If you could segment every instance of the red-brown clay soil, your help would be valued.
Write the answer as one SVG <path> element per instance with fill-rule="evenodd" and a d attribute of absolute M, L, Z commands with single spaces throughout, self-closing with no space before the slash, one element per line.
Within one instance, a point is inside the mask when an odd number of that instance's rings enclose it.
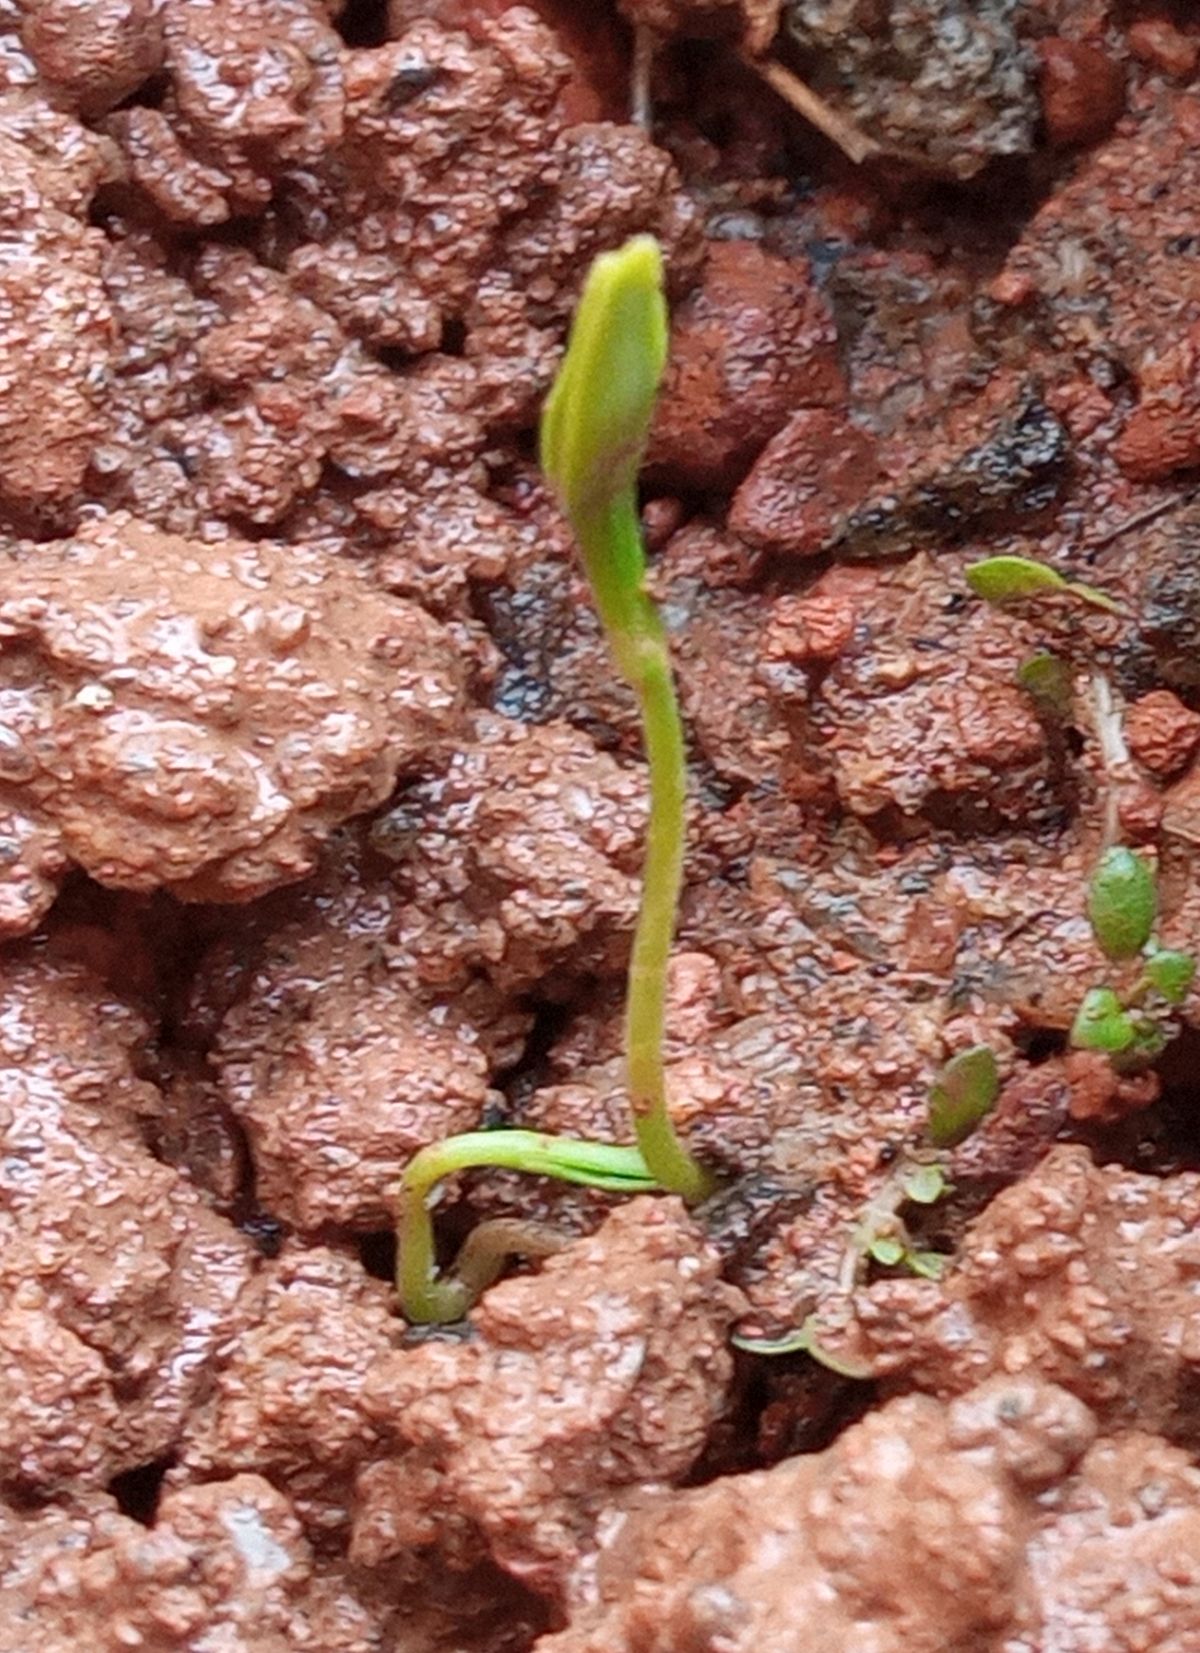
<path fill-rule="evenodd" d="M 1085 918 L 1085 886 L 1107 829 L 1155 860 L 1163 944 L 1200 952 L 1200 20 L 1177 0 L 83 0 L 0 0 L 0 1653 L 1197 1653 L 1200 1637 L 1200 992 L 1192 992 L 1156 1065 L 1130 1074 L 1067 1042 L 1082 995 L 1113 976 Z M 669 1076 L 675 1118 L 720 1184 L 702 1209 L 480 1173 L 445 1191 L 438 1218 L 448 1250 L 480 1218 L 512 1215 L 557 1229 L 560 1249 L 494 1285 L 463 1326 L 417 1334 L 400 1320 L 389 1281 L 396 1181 L 415 1151 L 451 1132 L 507 1123 L 627 1141 L 621 1062 L 622 983 L 636 909 L 647 784 L 633 702 L 613 674 L 568 533 L 532 466 L 532 431 L 590 258 L 645 230 L 665 247 L 674 349 L 645 471 L 645 523 L 691 740 L 687 887 L 670 980 Z M 949 1195 L 904 1213 L 917 1246 L 944 1256 L 932 1279 L 866 1256 L 895 1218 L 941 1065 L 979 1042 L 997 1053 L 1002 1091 L 988 1121 L 948 1157 Z M 998 552 L 1035 557 L 1116 597 L 1115 614 L 1059 598 L 1002 610 L 971 596 L 965 566 Z M 857 166 L 766 86 L 755 57 L 799 74 L 868 154 Z M 737 1350 L 734 1333 L 779 1337 L 814 1316 L 824 1363 Z M 1059 657 L 1065 701 L 1031 697 L 1016 674 L 1039 649 Z M 651 129 L 628 122 L 636 29 L 650 54 Z"/>

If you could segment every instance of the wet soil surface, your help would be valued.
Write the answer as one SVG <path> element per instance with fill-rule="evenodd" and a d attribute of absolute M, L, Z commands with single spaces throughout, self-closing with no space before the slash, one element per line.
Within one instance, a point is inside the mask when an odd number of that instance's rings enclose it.
<path fill-rule="evenodd" d="M 1127 1074 L 1067 1038 L 1089 987 L 1131 988 L 1092 937 L 1084 891 L 1107 833 L 1157 864 L 1162 945 L 1200 952 L 1200 22 L 1169 0 L 619 0 L 348 0 L 0 0 L 0 1651 L 416 1653 L 1195 1653 L 1200 1633 L 1200 992 L 1184 1003 L 1153 1066 Z M 634 706 L 613 675 L 566 529 L 532 467 L 532 432 L 590 258 L 641 230 L 663 241 L 674 309 L 673 356 L 645 471 L 645 524 L 689 729 L 692 794 L 686 894 L 672 971 L 669 1062 L 674 1115 L 721 1185 L 701 1210 L 480 1173 L 447 1190 L 438 1214 L 447 1250 L 481 1218 L 516 1215 L 557 1229 L 561 1249 L 494 1285 L 464 1326 L 417 1335 L 398 1318 L 390 1283 L 396 1178 L 421 1145 L 488 1123 L 627 1141 L 619 1038 L 647 797 Z M 932 1205 L 905 1203 L 934 1079 L 950 1057 L 985 1042 L 999 1059 L 997 1106 L 945 1163 L 950 1189 Z M 1116 599 L 989 606 L 972 595 L 964 568 L 997 552 L 1038 558 Z M 746 1353 L 732 1337 L 779 1338 L 814 1317 L 821 1357 Z M 789 74 L 816 94 L 824 137 L 788 103 Z M 1030 695 L 1018 673 L 1052 654 L 1056 695 Z M 903 1218 L 923 1273 L 879 1245 Z"/>

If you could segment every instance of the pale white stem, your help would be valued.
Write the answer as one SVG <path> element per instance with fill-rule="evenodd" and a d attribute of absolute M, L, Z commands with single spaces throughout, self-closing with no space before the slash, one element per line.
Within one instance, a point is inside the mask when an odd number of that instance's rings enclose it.
<path fill-rule="evenodd" d="M 1104 802 L 1103 848 L 1108 848 L 1119 841 L 1119 790 L 1121 781 L 1129 776 L 1131 767 L 1129 750 L 1125 738 L 1123 724 L 1123 709 L 1107 675 L 1100 671 L 1093 671 L 1090 681 L 1093 722 L 1101 761 Z"/>

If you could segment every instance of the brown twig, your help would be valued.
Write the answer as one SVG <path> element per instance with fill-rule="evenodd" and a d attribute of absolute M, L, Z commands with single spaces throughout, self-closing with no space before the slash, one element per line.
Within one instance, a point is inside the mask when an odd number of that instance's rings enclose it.
<path fill-rule="evenodd" d="M 839 147 L 850 160 L 858 164 L 883 152 L 884 146 L 837 112 L 793 72 L 774 60 L 743 55 L 743 61 L 808 121 Z"/>
<path fill-rule="evenodd" d="M 644 24 L 635 24 L 631 77 L 630 102 L 630 120 L 649 134 L 653 124 L 653 109 L 651 83 L 653 65 L 658 45 L 658 40 L 653 30 Z"/>

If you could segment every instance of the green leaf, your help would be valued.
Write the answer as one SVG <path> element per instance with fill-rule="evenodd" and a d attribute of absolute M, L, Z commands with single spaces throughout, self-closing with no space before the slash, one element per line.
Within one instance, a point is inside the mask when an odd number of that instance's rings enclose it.
<path fill-rule="evenodd" d="M 1115 961 L 1130 958 L 1140 953 L 1150 939 L 1157 913 L 1157 882 L 1154 868 L 1145 857 L 1123 846 L 1113 846 L 1103 854 L 1091 879 L 1087 901 L 1087 912 L 1096 940 L 1107 956 Z"/>
<path fill-rule="evenodd" d="M 965 1140 L 994 1106 L 1001 1085 L 994 1052 L 987 1045 L 977 1045 L 957 1054 L 945 1065 L 931 1088 L 928 1113 L 928 1132 L 937 1147 L 950 1148 Z"/>
<path fill-rule="evenodd" d="M 635 485 L 667 353 L 668 329 L 660 247 L 652 236 L 639 235 L 593 261 L 571 327 L 567 351 L 543 411 L 540 440 L 542 468 L 574 523 L 597 519 Z M 640 582 L 641 570 L 627 567 L 617 573 Z"/>
<path fill-rule="evenodd" d="M 867 1249 L 868 1255 L 875 1261 L 884 1266 L 897 1266 L 905 1257 L 905 1245 L 900 1240 L 890 1236 L 879 1236 L 870 1243 Z"/>
<path fill-rule="evenodd" d="M 1112 1055 L 1127 1051 L 1137 1042 L 1137 1032 L 1133 1020 L 1111 987 L 1089 989 L 1081 1003 L 1070 1032 L 1070 1044 L 1076 1048 L 1096 1051 Z"/>
<path fill-rule="evenodd" d="M 1067 581 L 1056 571 L 1034 560 L 1014 555 L 998 555 L 970 565 L 965 571 L 965 578 L 972 591 L 988 602 L 1001 603 L 1038 595 L 1050 591 L 1067 589 Z"/>
<path fill-rule="evenodd" d="M 930 1250 L 914 1250 L 907 1251 L 904 1261 L 907 1267 L 912 1273 L 920 1277 L 935 1280 L 940 1279 L 951 1261 L 950 1257 L 944 1253 Z"/>
<path fill-rule="evenodd" d="M 1192 955 L 1176 950 L 1156 948 L 1147 956 L 1145 972 L 1148 983 L 1161 997 L 1173 1005 L 1182 1005 L 1186 999 L 1196 974 L 1196 960 Z"/>
<path fill-rule="evenodd" d="M 905 1198 L 914 1204 L 928 1206 L 935 1204 L 947 1193 L 949 1186 L 944 1170 L 940 1165 L 931 1163 L 915 1166 L 907 1175 L 902 1185 Z"/>
<path fill-rule="evenodd" d="M 1039 651 L 1025 660 L 1018 669 L 1016 675 L 1018 683 L 1033 699 L 1042 713 L 1060 723 L 1068 722 L 1073 712 L 1074 698 L 1071 672 L 1065 661 L 1048 651 Z"/>
<path fill-rule="evenodd" d="M 553 1136 L 525 1129 L 502 1128 L 457 1134 L 423 1148 L 411 1161 L 405 1175 L 405 1184 L 425 1190 L 444 1177 L 472 1168 L 493 1167 L 548 1177 L 606 1191 L 631 1193 L 656 1191 L 659 1185 L 649 1173 L 637 1148 Z"/>
<path fill-rule="evenodd" d="M 975 594 L 989 602 L 1002 603 L 1040 596 L 1050 592 L 1063 592 L 1088 604 L 1110 612 L 1121 613 L 1120 605 L 1107 593 L 1087 583 L 1069 581 L 1055 570 L 1033 559 L 1012 555 L 998 555 L 970 565 L 964 572 L 967 583 Z"/>

